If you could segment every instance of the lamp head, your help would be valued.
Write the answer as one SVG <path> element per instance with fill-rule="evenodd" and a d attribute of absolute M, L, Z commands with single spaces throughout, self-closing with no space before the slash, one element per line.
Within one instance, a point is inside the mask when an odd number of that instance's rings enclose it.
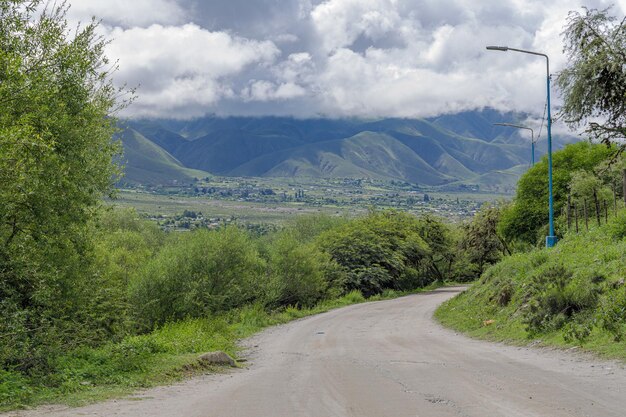
<path fill-rule="evenodd" d="M 487 46 L 486 48 L 487 50 L 504 51 L 508 51 L 509 49 L 509 47 L 505 46 Z"/>

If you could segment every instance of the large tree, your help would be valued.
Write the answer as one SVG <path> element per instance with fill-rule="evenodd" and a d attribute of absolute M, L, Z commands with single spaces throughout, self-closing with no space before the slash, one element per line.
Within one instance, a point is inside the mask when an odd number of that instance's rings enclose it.
<path fill-rule="evenodd" d="M 569 59 L 567 67 L 559 74 L 557 81 L 564 98 L 563 114 L 566 122 L 574 127 L 585 126 L 592 136 L 607 143 L 626 138 L 626 19 L 619 20 L 609 14 L 610 10 L 584 9 L 584 13 L 570 12 L 564 33 L 565 49 Z"/>
<path fill-rule="evenodd" d="M 0 317 L 0 334 L 3 338 L 0 359 L 21 356 L 17 353 L 21 348 L 23 358 L 31 357 L 33 347 L 39 342 L 60 339 L 80 331 L 60 328 L 58 324 L 69 317 L 78 322 L 77 311 L 81 302 L 76 294 L 86 288 L 86 225 L 104 195 L 111 192 L 118 170 L 112 160 L 121 148 L 112 138 L 116 124 L 110 114 L 124 104 L 110 78 L 111 65 L 103 54 L 106 42 L 97 35 L 95 21 L 70 31 L 65 18 L 66 6 L 47 6 L 43 0 L 1 0 L 0 5 Z"/>
<path fill-rule="evenodd" d="M 507 241 L 521 241 L 531 244 L 542 244 L 545 240 L 546 226 L 548 222 L 548 159 L 544 158 L 520 177 L 515 197 L 512 204 L 503 210 L 501 219 L 498 228 Z M 567 200 L 572 174 L 579 171 L 593 172 L 598 165 L 609 159 L 616 148 L 587 142 L 579 142 L 574 144 L 567 145 L 564 149 L 554 152 L 553 156 L 554 172 L 554 200 L 555 212 L 559 213 Z M 557 234 L 559 233 L 557 222 Z"/>

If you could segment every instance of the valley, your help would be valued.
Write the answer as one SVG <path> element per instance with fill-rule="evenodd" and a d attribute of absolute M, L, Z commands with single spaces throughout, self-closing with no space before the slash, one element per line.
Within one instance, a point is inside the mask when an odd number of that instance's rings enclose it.
<path fill-rule="evenodd" d="M 111 205 L 135 208 L 139 214 L 156 222 L 163 228 L 169 230 L 188 230 L 200 227 L 216 228 L 233 222 L 260 231 L 282 225 L 299 215 L 314 214 L 353 217 L 363 214 L 374 207 L 379 210 L 396 209 L 417 214 L 430 214 L 456 222 L 471 218 L 485 202 L 510 199 L 512 195 L 482 192 L 471 187 L 461 187 L 455 191 L 447 191 L 433 187 L 418 187 L 405 182 L 361 179 L 261 178 L 208 176 L 185 184 L 162 186 L 137 186 L 121 189 L 116 199 L 109 201 Z"/>

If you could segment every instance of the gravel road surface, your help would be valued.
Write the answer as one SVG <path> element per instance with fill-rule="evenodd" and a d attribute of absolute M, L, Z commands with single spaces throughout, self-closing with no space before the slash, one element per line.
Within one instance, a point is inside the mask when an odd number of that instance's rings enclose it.
<path fill-rule="evenodd" d="M 4 416 L 37 417 L 115 416 L 192 417 L 444 417 L 538 416 L 553 417 L 568 416 L 626 417 L 626 371 L 623 364 L 601 361 L 574 352 L 514 347 L 473 340 L 443 328 L 431 319 L 437 305 L 459 292 L 461 288 L 448 288 L 394 300 L 355 305 L 269 329 L 247 341 L 247 368 L 220 375 L 207 375 L 172 386 L 152 389 L 128 399 L 107 402 L 77 409 L 52 406 L 25 412 L 4 414 Z"/>

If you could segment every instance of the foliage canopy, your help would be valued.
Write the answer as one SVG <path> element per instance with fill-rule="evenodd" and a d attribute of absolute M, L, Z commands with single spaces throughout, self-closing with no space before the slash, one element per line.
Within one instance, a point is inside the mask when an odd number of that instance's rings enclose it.
<path fill-rule="evenodd" d="M 543 158 L 540 162 L 527 171 L 519 180 L 516 195 L 512 205 L 505 209 L 498 227 L 504 238 L 508 241 L 519 240 L 533 245 L 544 238 L 538 234 L 543 226 L 548 223 L 548 169 L 547 158 Z M 553 153 L 553 184 L 554 206 L 555 213 L 559 213 L 566 201 L 570 190 L 571 177 L 574 172 L 581 171 L 592 172 L 594 168 L 611 157 L 614 150 L 603 145 L 584 142 L 580 142 L 566 146 L 564 149 Z"/>
<path fill-rule="evenodd" d="M 569 59 L 568 66 L 559 74 L 557 82 L 564 97 L 563 115 L 569 124 L 576 127 L 586 123 L 588 132 L 596 138 L 608 143 L 626 137 L 626 69 L 624 65 L 626 61 L 626 20 L 619 20 L 609 14 L 610 10 L 585 9 L 584 13 L 570 12 L 567 25 L 564 32 L 565 50 Z"/>
<path fill-rule="evenodd" d="M 90 283 L 85 271 L 89 270 L 89 237 L 87 225 L 104 194 L 110 194 L 118 169 L 112 161 L 120 148 L 112 139 L 116 121 L 109 116 L 124 103 L 118 101 L 118 90 L 113 86 L 108 62 L 103 53 L 106 42 L 97 35 L 95 21 L 72 32 L 67 27 L 65 6 L 51 6 L 40 0 L 10 0 L 0 2 L 0 314 L 0 334 L 11 334 L 15 349 L 34 360 L 32 345 L 67 342 L 83 332 L 64 326 L 65 318 L 72 317 L 87 334 L 90 321 L 80 313 L 89 301 Z"/>

